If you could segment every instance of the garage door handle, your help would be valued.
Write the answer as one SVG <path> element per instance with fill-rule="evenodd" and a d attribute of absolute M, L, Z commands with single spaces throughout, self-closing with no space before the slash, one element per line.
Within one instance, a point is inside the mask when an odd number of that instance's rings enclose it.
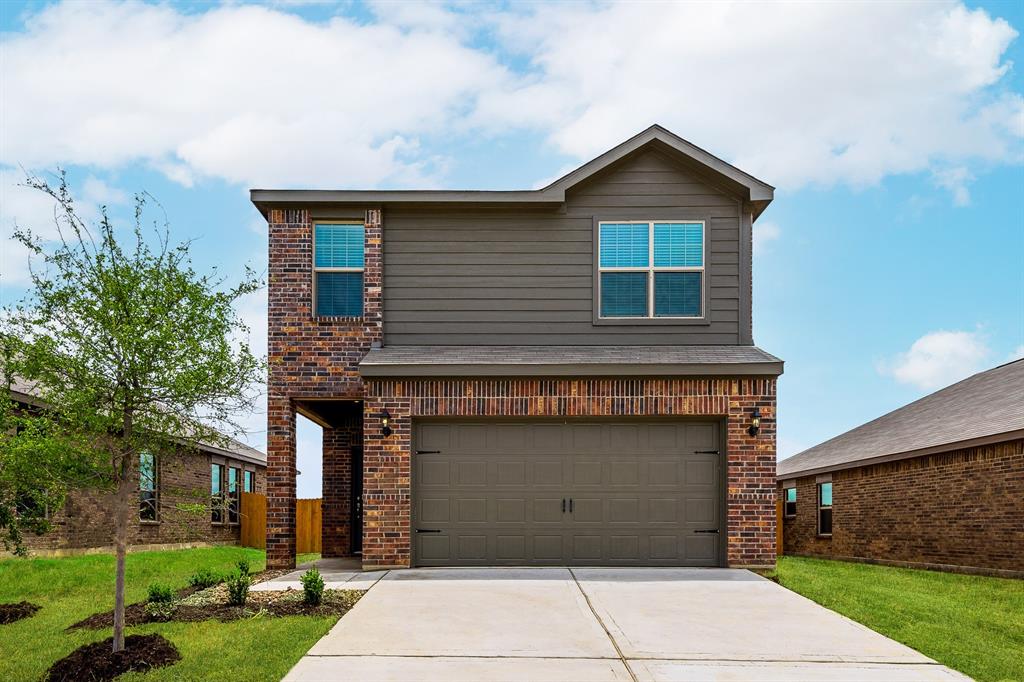
<path fill-rule="evenodd" d="M 419 528 L 415 529 L 416 534 L 417 533 L 440 533 L 443 531 L 440 529 L 422 529 Z"/>
<path fill-rule="evenodd" d="M 566 499 L 564 498 L 562 498 L 562 513 L 565 513 L 566 511 Z"/>
<path fill-rule="evenodd" d="M 702 529 L 701 530 L 697 530 L 693 531 L 696 533 L 703 534 L 719 534 L 719 529 Z"/>

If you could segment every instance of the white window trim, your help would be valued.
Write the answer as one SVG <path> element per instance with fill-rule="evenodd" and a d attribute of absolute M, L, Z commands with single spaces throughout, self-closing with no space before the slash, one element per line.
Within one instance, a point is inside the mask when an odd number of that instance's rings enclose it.
<path fill-rule="evenodd" d="M 365 220 L 333 220 L 331 221 L 318 221 L 313 223 L 312 234 L 312 298 L 311 305 L 314 317 L 337 318 L 363 317 L 361 316 L 343 316 L 321 315 L 317 308 L 317 273 L 365 273 L 365 259 L 366 254 L 365 231 Z M 320 225 L 357 225 L 364 228 L 364 268 L 316 267 L 316 228 Z M 365 290 L 365 274 L 364 275 L 364 292 Z"/>
<path fill-rule="evenodd" d="M 660 219 L 656 220 L 616 220 L 598 221 L 597 240 L 597 264 L 598 280 L 595 284 L 598 290 L 597 302 L 598 306 L 597 314 L 599 320 L 703 320 L 706 315 L 705 307 L 706 303 L 705 288 L 707 286 L 705 270 L 707 264 L 706 221 L 702 219 Z M 602 301 L 600 287 L 600 275 L 605 272 L 647 272 L 647 316 L 617 316 L 607 317 L 601 314 Z M 701 315 L 696 316 L 655 316 L 654 283 L 656 272 L 698 272 L 702 274 L 700 296 Z M 702 265 L 698 267 L 693 266 L 655 267 L 654 262 L 654 227 L 656 223 L 661 224 L 676 223 L 697 224 L 701 225 L 701 243 Z M 605 267 L 600 264 L 600 250 L 601 226 L 620 224 L 641 225 L 646 224 L 648 228 L 648 267 Z"/>

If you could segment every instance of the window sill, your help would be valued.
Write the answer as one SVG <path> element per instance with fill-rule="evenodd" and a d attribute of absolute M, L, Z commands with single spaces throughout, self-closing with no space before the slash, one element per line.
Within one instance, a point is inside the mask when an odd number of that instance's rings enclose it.
<path fill-rule="evenodd" d="M 832 534 L 827 534 L 817 533 L 816 537 L 821 539 L 830 540 L 832 539 Z"/>
<path fill-rule="evenodd" d="M 148 520 L 140 519 L 139 522 L 142 525 L 150 525 L 157 526 L 161 523 L 160 522 L 159 520 Z"/>
<path fill-rule="evenodd" d="M 710 320 L 704 317 L 697 318 L 607 318 L 597 317 L 593 319 L 594 326 L 707 326 L 711 324 Z"/>
<path fill-rule="evenodd" d="M 783 518 L 785 520 L 791 520 L 796 518 L 796 515 L 794 514 L 792 515 L 784 515 Z"/>
<path fill-rule="evenodd" d="M 323 323 L 333 323 L 356 324 L 364 323 L 366 320 L 366 316 L 330 316 L 314 315 L 312 319 L 314 322 Z"/>

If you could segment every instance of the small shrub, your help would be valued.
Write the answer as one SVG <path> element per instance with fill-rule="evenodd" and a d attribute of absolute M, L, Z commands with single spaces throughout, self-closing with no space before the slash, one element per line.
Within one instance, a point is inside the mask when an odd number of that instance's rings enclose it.
<path fill-rule="evenodd" d="M 251 575 L 250 566 L 249 560 L 242 559 L 236 562 L 236 566 L 240 574 L 247 576 Z"/>
<path fill-rule="evenodd" d="M 148 588 L 148 602 L 153 603 L 169 603 L 173 601 L 174 597 L 174 592 L 170 586 L 159 583 L 153 583 Z"/>
<path fill-rule="evenodd" d="M 188 584 L 193 587 L 204 589 L 218 584 L 222 581 L 222 577 L 206 567 L 197 571 L 190 576 L 188 580 Z"/>
<path fill-rule="evenodd" d="M 321 575 L 317 569 L 311 568 L 301 576 L 301 580 L 304 594 L 304 599 L 307 604 L 315 606 L 319 605 L 322 601 L 324 589 L 324 581 Z"/>
<path fill-rule="evenodd" d="M 230 605 L 237 606 L 244 606 L 246 602 L 251 582 L 250 576 L 239 573 L 230 576 L 225 581 L 228 591 L 228 601 Z"/>
<path fill-rule="evenodd" d="M 147 616 L 147 621 L 166 622 L 172 619 L 177 606 L 174 602 L 151 601 L 145 605 L 144 609 Z"/>

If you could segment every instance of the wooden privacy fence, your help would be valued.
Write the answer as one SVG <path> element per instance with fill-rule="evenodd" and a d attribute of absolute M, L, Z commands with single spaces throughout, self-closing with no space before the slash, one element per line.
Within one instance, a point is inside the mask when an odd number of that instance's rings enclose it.
<path fill-rule="evenodd" d="M 242 492 L 240 504 L 240 545 L 264 550 L 266 546 L 266 496 L 258 493 L 248 493 Z M 321 553 L 322 508 L 320 499 L 297 499 L 296 504 L 296 553 Z"/>
<path fill-rule="evenodd" d="M 242 492 L 240 503 L 240 544 L 245 547 L 252 547 L 265 550 L 266 542 L 266 496 L 262 494 Z"/>
<path fill-rule="evenodd" d="M 297 499 L 296 504 L 296 553 L 321 553 L 321 499 Z"/>

